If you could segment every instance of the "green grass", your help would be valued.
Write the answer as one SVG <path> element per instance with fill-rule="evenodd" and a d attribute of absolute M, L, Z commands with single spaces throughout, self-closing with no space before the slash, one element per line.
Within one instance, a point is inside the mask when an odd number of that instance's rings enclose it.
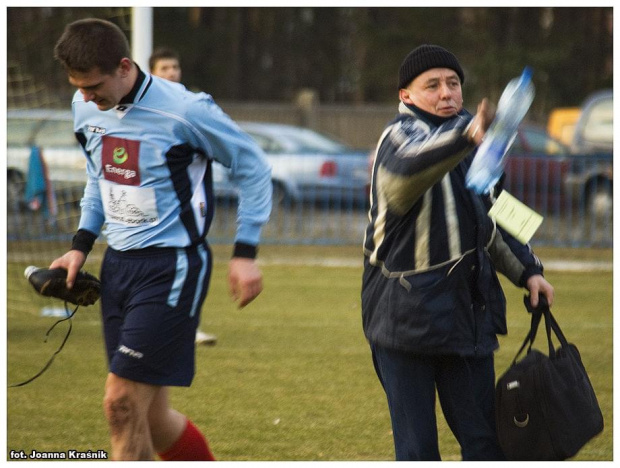
<path fill-rule="evenodd" d="M 172 390 L 172 404 L 191 418 L 208 437 L 216 457 L 222 460 L 390 460 L 394 457 L 386 399 L 374 373 L 369 350 L 362 333 L 360 314 L 360 289 L 361 267 L 334 268 L 298 265 L 278 265 L 273 262 L 281 256 L 318 259 L 327 255 L 358 259 L 360 248 L 279 247 L 266 245 L 262 250 L 265 291 L 247 308 L 239 311 L 229 300 L 225 279 L 229 246 L 215 248 L 216 261 L 209 296 L 202 313 L 202 329 L 219 336 L 216 347 L 198 347 L 196 375 L 192 387 Z M 106 369 L 97 306 L 81 309 L 74 320 L 74 331 L 63 351 L 43 377 L 24 387 L 7 390 L 7 449 L 24 451 L 109 450 L 108 433 L 101 406 Z M 557 292 L 554 312 L 568 339 L 578 345 L 600 402 L 606 422 L 605 431 L 580 451 L 577 460 L 612 460 L 612 273 L 547 273 Z M 10 283 L 8 304 L 29 303 L 25 311 L 8 308 L 8 380 L 10 384 L 28 378 L 40 369 L 64 336 L 64 324 L 59 325 L 46 345 L 43 340 L 46 330 L 56 319 L 40 317 L 38 312 L 47 302 L 35 296 L 21 277 L 25 264 L 10 263 L 7 270 Z M 522 291 L 503 280 L 508 300 L 509 335 L 501 338 L 501 347 L 496 356 L 496 369 L 499 376 L 508 366 L 528 330 L 529 318 L 522 305 Z M 439 418 L 441 452 L 445 460 L 460 460 L 459 448 L 444 421 Z M 88 270 L 96 272 L 99 266 L 89 261 Z M 543 341 L 537 341 L 538 348 L 545 349 Z M 587 259 L 600 255 L 595 251 Z"/>

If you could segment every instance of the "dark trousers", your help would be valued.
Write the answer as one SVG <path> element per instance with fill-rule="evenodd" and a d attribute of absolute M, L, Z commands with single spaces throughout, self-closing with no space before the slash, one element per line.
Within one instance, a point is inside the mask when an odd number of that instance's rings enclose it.
<path fill-rule="evenodd" d="M 441 460 L 438 443 L 435 403 L 436 389 L 446 421 L 460 445 L 463 460 L 505 460 L 497 439 L 495 424 L 494 395 L 495 376 L 493 356 L 480 357 L 438 356 L 427 356 L 372 346 L 373 360 L 377 374 L 386 393 L 391 417 L 396 456 L 396 460 Z"/>

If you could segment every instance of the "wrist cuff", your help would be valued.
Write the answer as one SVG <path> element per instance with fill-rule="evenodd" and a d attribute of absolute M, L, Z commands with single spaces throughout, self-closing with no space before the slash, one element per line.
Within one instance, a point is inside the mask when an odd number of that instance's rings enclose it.
<path fill-rule="evenodd" d="M 519 286 L 524 287 L 526 286 L 527 282 L 528 279 L 532 276 L 539 274 L 544 276 L 543 273 L 543 269 L 539 266 L 533 265 L 529 265 L 523 272 L 520 278 L 519 282 Z"/>
<path fill-rule="evenodd" d="M 91 251 L 98 236 L 88 231 L 83 229 L 79 229 L 73 238 L 71 250 L 77 250 L 83 252 L 86 256 Z"/>
<path fill-rule="evenodd" d="M 257 246 L 241 242 L 237 242 L 234 244 L 234 248 L 232 257 L 238 257 L 254 259 L 256 258 L 258 249 Z"/>

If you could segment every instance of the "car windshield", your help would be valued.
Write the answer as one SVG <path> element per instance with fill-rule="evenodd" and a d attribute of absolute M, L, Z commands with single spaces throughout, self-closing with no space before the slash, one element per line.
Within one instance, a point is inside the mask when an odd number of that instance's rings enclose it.
<path fill-rule="evenodd" d="M 350 152 L 351 150 L 347 146 L 328 137 L 308 129 L 300 128 L 279 127 L 269 132 L 254 128 L 245 128 L 244 130 L 253 137 L 265 152 L 270 153 L 305 153 L 336 154 Z"/>
<path fill-rule="evenodd" d="M 41 121 L 29 119 L 13 119 L 9 118 L 7 121 L 7 144 L 10 146 L 16 146 L 29 145 L 33 143 L 32 139 L 36 133 L 38 128 L 42 125 Z"/>
<path fill-rule="evenodd" d="M 583 135 L 585 140 L 592 143 L 606 144 L 611 145 L 613 140 L 613 102 L 610 98 L 599 102 L 592 107 L 588 116 L 586 124 L 584 128 Z"/>
<path fill-rule="evenodd" d="M 567 154 L 568 150 L 559 142 L 548 135 L 546 131 L 526 127 L 519 130 L 519 134 L 514 143 L 511 149 L 511 154 L 537 154 L 560 155 Z"/>
<path fill-rule="evenodd" d="M 543 153 L 551 155 L 558 155 L 566 153 L 566 149 L 562 147 L 560 143 L 549 137 L 545 132 L 533 130 L 526 130 L 523 136 L 527 139 L 527 143 L 531 152 L 536 153 Z"/>
<path fill-rule="evenodd" d="M 7 144 L 11 146 L 28 146 L 33 144 L 48 147 L 69 147 L 77 144 L 73 130 L 73 126 L 71 121 L 59 120 L 45 120 L 25 118 L 9 118 L 7 121 Z"/>
<path fill-rule="evenodd" d="M 282 138 L 289 141 L 290 145 L 295 147 L 300 152 L 329 153 L 335 154 L 348 151 L 348 149 L 345 145 L 335 141 L 313 131 L 305 129 L 300 129 L 300 130 L 284 132 L 281 134 Z"/>

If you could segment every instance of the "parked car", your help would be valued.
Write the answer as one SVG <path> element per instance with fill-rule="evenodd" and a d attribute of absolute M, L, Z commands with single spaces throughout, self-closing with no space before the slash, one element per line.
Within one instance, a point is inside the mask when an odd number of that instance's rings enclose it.
<path fill-rule="evenodd" d="M 505 175 L 504 188 L 509 192 L 534 209 L 544 211 L 553 206 L 562 206 L 565 202 L 565 194 L 563 188 L 564 181 L 568 173 L 570 164 L 568 147 L 551 137 L 544 128 L 526 124 L 521 124 L 517 136 L 505 160 Z"/>
<path fill-rule="evenodd" d="M 548 135 L 545 129 L 529 125 L 522 125 L 512 148 L 507 156 L 505 170 L 505 189 L 533 208 L 545 213 L 552 212 L 558 213 L 570 209 L 575 209 L 601 216 L 610 214 L 612 209 L 611 186 L 612 153 L 578 154 L 572 153 L 570 148 Z"/>
<path fill-rule="evenodd" d="M 75 138 L 72 125 L 72 117 L 70 111 L 35 109 L 33 110 L 8 110 L 7 115 L 7 200 L 9 209 L 19 209 L 23 202 L 25 184 L 28 172 L 31 148 L 34 144 L 40 147 L 47 166 L 49 178 L 57 188 L 68 188 L 84 186 L 86 179 L 86 159 Z"/>
<path fill-rule="evenodd" d="M 583 104 L 579 119 L 576 124 L 570 151 L 574 154 L 584 154 L 611 153 L 613 150 L 613 90 L 602 90 L 596 92 L 589 96 Z"/>
<path fill-rule="evenodd" d="M 566 184 L 577 197 L 587 197 L 588 208 L 598 215 L 605 215 L 611 213 L 613 209 L 613 90 L 600 90 L 588 97 L 582 106 L 580 117 L 576 124 L 570 153 L 582 158 L 578 166 L 581 170 L 571 172 L 567 177 Z"/>
<path fill-rule="evenodd" d="M 27 173 L 31 146 L 35 145 L 40 147 L 44 152 L 50 179 L 54 181 L 85 182 L 86 159 L 80 149 L 73 132 L 71 111 L 41 110 L 8 110 L 7 115 L 7 167 L 8 175 L 17 178 L 24 178 Z"/>
<path fill-rule="evenodd" d="M 369 176 L 367 168 L 367 159 L 368 151 L 354 149 L 328 136 L 307 128 L 274 123 L 240 122 L 240 127 L 252 137 L 264 151 L 272 167 L 273 195 L 274 203 L 305 201 L 330 201 L 341 205 L 356 206 L 364 206 L 368 197 L 369 183 Z"/>

